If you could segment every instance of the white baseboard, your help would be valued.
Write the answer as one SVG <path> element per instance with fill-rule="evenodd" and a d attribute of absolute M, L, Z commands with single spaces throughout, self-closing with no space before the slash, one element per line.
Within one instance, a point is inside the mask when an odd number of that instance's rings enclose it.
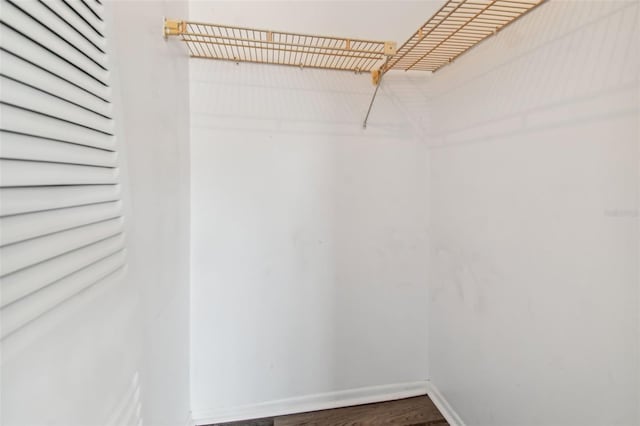
<path fill-rule="evenodd" d="M 192 417 L 196 425 L 202 425 L 284 415 L 296 413 L 329 409 L 412 397 L 428 394 L 428 381 L 419 381 L 389 385 L 368 387 L 317 394 L 265 402 L 255 404 L 229 408 L 206 410 L 196 410 L 192 412 Z"/>
<path fill-rule="evenodd" d="M 451 426 L 465 426 L 465 425 L 461 418 L 455 411 L 433 383 L 433 382 L 427 380 L 427 393 L 432 402 L 433 402 L 450 425 Z"/>

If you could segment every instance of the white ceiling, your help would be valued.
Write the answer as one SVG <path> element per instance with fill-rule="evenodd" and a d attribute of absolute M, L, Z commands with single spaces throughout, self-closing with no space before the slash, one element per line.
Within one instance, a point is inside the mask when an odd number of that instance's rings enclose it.
<path fill-rule="evenodd" d="M 364 1 L 335 1 L 301 0 L 279 1 L 259 0 L 247 1 L 243 0 L 227 1 L 205 0 L 190 0 L 190 15 L 188 20 L 284 31 L 376 40 L 395 41 L 400 45 L 407 39 L 444 4 L 445 0 L 399 1 L 380 0 Z"/>

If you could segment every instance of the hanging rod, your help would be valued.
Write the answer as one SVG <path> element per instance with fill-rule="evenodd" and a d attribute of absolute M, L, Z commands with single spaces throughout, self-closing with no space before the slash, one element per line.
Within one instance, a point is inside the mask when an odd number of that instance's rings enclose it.
<path fill-rule="evenodd" d="M 163 31 L 165 37 L 177 36 L 185 43 L 191 57 L 243 62 L 292 66 L 307 68 L 361 72 L 370 72 L 378 70 L 385 60 L 396 53 L 396 42 L 390 42 L 294 33 L 206 23 L 165 19 Z"/>

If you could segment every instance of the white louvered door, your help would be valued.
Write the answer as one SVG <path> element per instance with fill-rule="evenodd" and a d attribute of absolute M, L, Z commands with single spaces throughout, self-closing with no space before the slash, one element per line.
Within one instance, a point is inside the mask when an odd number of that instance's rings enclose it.
<path fill-rule="evenodd" d="M 106 54 L 101 2 L 97 0 L 0 0 L 0 297 L 1 331 L 4 338 L 63 302 L 122 268 L 125 262 L 122 209 L 120 194 L 118 161 L 111 110 L 108 62 Z"/>

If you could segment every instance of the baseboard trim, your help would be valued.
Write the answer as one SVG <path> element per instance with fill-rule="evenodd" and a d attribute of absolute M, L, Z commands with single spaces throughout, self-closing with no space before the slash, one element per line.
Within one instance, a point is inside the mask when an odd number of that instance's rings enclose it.
<path fill-rule="evenodd" d="M 464 422 L 440 392 L 432 381 L 426 381 L 427 389 L 427 393 L 432 402 L 433 402 L 450 425 L 451 426 L 465 426 Z"/>
<path fill-rule="evenodd" d="M 323 393 L 271 401 L 255 404 L 221 409 L 205 410 L 193 410 L 192 415 L 193 420 L 196 425 L 202 425 L 284 415 L 310 411 L 330 409 L 406 398 L 428 394 L 428 381 L 423 381 L 379 386 L 366 387 L 347 390 Z"/>

